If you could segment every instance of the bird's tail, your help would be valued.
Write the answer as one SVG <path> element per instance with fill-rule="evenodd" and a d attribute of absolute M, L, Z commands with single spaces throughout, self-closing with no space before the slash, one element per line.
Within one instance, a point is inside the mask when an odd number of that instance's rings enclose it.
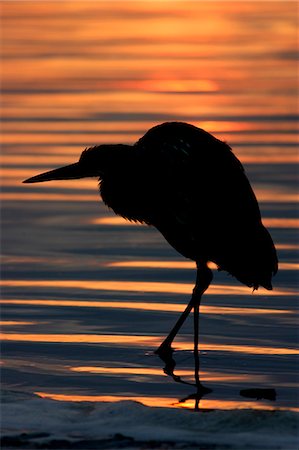
<path fill-rule="evenodd" d="M 261 286 L 268 290 L 272 290 L 272 277 L 277 273 L 278 267 L 278 261 L 275 246 L 269 233 L 262 224 L 259 228 L 253 231 L 247 231 L 246 236 L 242 236 L 240 240 L 240 245 L 236 245 L 230 252 L 230 258 L 221 264 L 219 266 L 221 270 L 225 270 L 238 279 L 242 283 L 256 290 Z"/>

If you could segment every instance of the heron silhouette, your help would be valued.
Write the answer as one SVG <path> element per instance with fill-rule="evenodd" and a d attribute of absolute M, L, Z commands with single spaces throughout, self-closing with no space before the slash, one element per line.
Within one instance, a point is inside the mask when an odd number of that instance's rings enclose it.
<path fill-rule="evenodd" d="M 23 183 L 32 183 L 56 180 L 77 179 L 85 177 L 98 177 L 100 193 L 105 204 L 117 214 L 128 220 L 154 226 L 159 230 L 172 247 L 185 257 L 195 261 L 197 268 L 196 281 L 189 304 L 156 352 L 165 363 L 164 371 L 177 381 L 181 381 L 180 377 L 174 374 L 175 364 L 172 345 L 174 339 L 192 309 L 194 310 L 194 338 L 195 380 L 200 395 L 208 390 L 201 385 L 199 377 L 198 336 L 199 320 L 199 307 L 202 296 L 212 281 L 212 272 L 208 266 L 210 261 L 216 264 L 219 270 L 225 271 L 237 278 L 240 282 L 255 290 L 260 286 L 268 290 L 272 289 L 271 280 L 278 268 L 276 250 L 270 235 L 262 223 L 258 203 L 241 164 L 228 145 L 205 131 L 190 124 L 179 122 L 169 122 L 153 127 L 139 140 L 133 145 L 100 145 L 84 150 L 78 162 L 27 179 Z"/>

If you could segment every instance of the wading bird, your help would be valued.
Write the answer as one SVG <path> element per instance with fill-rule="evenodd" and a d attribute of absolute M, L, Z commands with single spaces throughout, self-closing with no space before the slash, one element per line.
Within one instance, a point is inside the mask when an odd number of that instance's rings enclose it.
<path fill-rule="evenodd" d="M 178 122 L 170 122 L 153 127 L 139 140 L 133 145 L 101 145 L 84 150 L 78 162 L 70 165 L 29 178 L 23 183 L 31 183 L 55 180 L 77 179 L 85 177 L 98 177 L 100 193 L 105 204 L 117 214 L 131 221 L 139 222 L 156 227 L 174 249 L 187 258 L 195 261 L 197 266 L 197 277 L 191 300 L 173 328 L 156 352 L 166 364 L 165 371 L 177 381 L 181 379 L 174 374 L 175 363 L 172 357 L 173 350 L 171 345 L 176 335 L 192 309 L 194 310 L 194 337 L 195 379 L 197 387 L 201 388 L 199 378 L 198 333 L 199 307 L 202 296 L 212 280 L 212 273 L 207 264 L 210 261 L 215 263 L 219 270 L 227 271 L 241 282 L 254 290 L 260 286 L 272 290 L 271 280 L 278 267 L 276 252 L 272 239 L 262 223 L 258 203 L 241 164 L 227 144 L 217 139 L 207 132 L 190 124 Z"/>

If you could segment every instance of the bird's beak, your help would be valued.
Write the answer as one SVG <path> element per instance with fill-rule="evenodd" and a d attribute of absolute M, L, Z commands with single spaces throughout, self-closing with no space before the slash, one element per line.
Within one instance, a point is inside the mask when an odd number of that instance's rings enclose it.
<path fill-rule="evenodd" d="M 79 163 L 76 163 L 56 169 L 46 172 L 30 178 L 23 181 L 23 183 L 33 183 L 49 181 L 56 180 L 61 180 L 76 179 L 91 176 L 96 176 L 92 175 L 86 174 Z"/>

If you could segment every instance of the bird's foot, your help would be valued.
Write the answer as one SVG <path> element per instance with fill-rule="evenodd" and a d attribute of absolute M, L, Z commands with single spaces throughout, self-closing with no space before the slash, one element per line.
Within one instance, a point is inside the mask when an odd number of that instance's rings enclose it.
<path fill-rule="evenodd" d="M 165 366 L 163 370 L 165 374 L 170 376 L 177 382 L 181 382 L 181 377 L 178 376 L 174 374 L 174 370 L 176 365 L 176 363 L 172 356 L 174 351 L 170 344 L 166 343 L 162 343 L 158 349 L 155 352 L 165 364 Z"/>

